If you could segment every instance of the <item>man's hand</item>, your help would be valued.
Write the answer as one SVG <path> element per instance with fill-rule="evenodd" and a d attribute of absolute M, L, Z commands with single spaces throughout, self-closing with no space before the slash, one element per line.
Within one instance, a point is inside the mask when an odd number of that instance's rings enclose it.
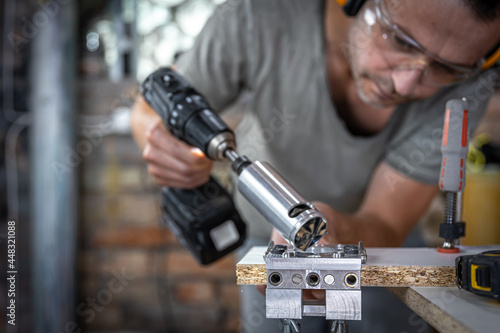
<path fill-rule="evenodd" d="M 324 217 L 327 222 L 327 226 L 332 224 L 335 223 L 335 212 L 330 206 L 322 202 L 316 201 L 312 203 L 317 209 Z M 335 244 L 339 243 L 336 236 L 335 229 L 329 226 L 327 230 L 328 234 L 322 237 L 318 243 L 319 244 Z M 328 235 L 328 241 L 326 240 Z"/>
<path fill-rule="evenodd" d="M 212 165 L 212 161 L 205 156 L 202 151 L 189 145 L 173 136 L 165 127 L 161 119 L 143 99 L 139 98 L 133 109 L 131 120 L 134 136 L 140 147 L 143 148 L 143 157 L 147 161 L 149 173 L 154 176 L 159 185 L 177 188 L 190 189 L 202 185 L 208 181 Z"/>
<path fill-rule="evenodd" d="M 160 120 L 152 125 L 146 132 L 146 144 L 143 153 L 143 157 L 147 161 L 149 173 L 153 175 L 158 183 L 163 186 L 188 189 L 202 185 L 208 181 L 212 165 L 212 161 L 205 156 L 202 151 L 189 145 L 184 142 L 177 139 L 168 131 Z"/>

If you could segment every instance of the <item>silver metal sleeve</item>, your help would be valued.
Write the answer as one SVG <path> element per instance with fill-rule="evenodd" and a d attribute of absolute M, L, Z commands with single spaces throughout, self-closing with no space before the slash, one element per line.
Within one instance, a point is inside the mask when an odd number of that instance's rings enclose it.
<path fill-rule="evenodd" d="M 305 250 L 309 247 L 317 243 L 326 231 L 326 221 L 322 215 L 312 204 L 308 202 L 295 190 L 267 163 L 256 161 L 244 169 L 239 176 L 237 187 L 241 194 L 270 222 L 291 245 L 298 249 Z"/>

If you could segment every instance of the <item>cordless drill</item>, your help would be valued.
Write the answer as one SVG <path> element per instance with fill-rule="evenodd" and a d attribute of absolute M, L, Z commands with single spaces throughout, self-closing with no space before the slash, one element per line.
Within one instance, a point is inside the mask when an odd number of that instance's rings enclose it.
<path fill-rule="evenodd" d="M 206 100 L 182 77 L 171 68 L 162 68 L 151 74 L 141 85 L 141 92 L 144 98 L 160 117 L 173 135 L 189 144 L 202 150 L 208 158 L 218 161 L 230 160 L 232 169 L 237 175 L 237 189 L 281 234 L 294 248 L 305 250 L 319 241 L 326 231 L 326 221 L 319 211 L 295 190 L 266 162 L 251 162 L 248 158 L 237 154 L 234 133 L 211 108 Z M 209 182 L 194 190 L 163 188 L 163 201 L 164 219 L 167 225 L 176 235 L 184 246 L 203 264 L 211 263 L 240 246 L 246 237 L 245 225 L 239 216 L 229 195 L 215 179 L 211 178 Z M 199 205 L 200 197 L 205 198 Z"/>

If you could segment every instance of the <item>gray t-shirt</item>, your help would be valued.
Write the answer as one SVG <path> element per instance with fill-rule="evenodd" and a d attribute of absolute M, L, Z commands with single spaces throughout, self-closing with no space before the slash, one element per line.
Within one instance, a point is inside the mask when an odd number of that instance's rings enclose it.
<path fill-rule="evenodd" d="M 239 152 L 254 160 L 267 161 L 308 200 L 324 201 L 340 212 L 355 212 L 360 205 L 374 170 L 379 163 L 384 162 L 408 177 L 427 184 L 437 184 L 441 159 L 440 149 L 445 105 L 448 99 L 467 97 L 469 101 L 469 122 L 471 130 L 475 128 L 484 112 L 489 96 L 493 93 L 492 82 L 494 75 L 486 71 L 479 79 L 458 86 L 444 88 L 431 98 L 398 106 L 383 131 L 369 137 L 353 136 L 339 117 L 330 98 L 326 69 L 324 31 L 324 0 L 230 0 L 218 7 L 197 39 L 193 48 L 178 59 L 177 69 L 205 96 L 216 110 L 222 110 L 235 101 L 242 92 L 251 91 L 251 101 L 236 132 Z M 237 193 L 235 199 L 238 209 L 247 223 L 250 236 L 269 237 L 272 226 Z"/>

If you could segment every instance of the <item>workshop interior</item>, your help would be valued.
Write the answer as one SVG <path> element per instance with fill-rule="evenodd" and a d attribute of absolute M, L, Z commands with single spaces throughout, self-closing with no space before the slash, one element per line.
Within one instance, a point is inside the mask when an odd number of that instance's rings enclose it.
<path fill-rule="evenodd" d="M 269 332 L 259 327 L 269 320 L 277 333 L 310 333 L 306 321 L 313 318 L 325 332 L 392 332 L 487 332 L 500 325 L 500 51 L 493 52 L 488 83 L 475 90 L 476 96 L 451 96 L 441 105 L 443 126 L 437 140 L 431 137 L 441 155 L 434 197 L 402 247 L 371 247 L 363 238 L 347 244 L 328 244 L 330 220 L 314 197 L 301 193 L 298 179 L 284 177 L 283 171 L 262 157 L 247 153 L 244 142 L 238 142 L 240 124 L 252 111 L 252 92 L 246 91 L 221 111 L 176 66 L 176 62 L 197 45 L 197 38 L 210 18 L 216 21 L 235 14 L 246 0 L 0 0 L 1 72 L 0 111 L 0 293 L 0 332 L 11 333 L 85 333 L 206 333 Z M 144 151 L 137 145 L 131 122 L 138 98 L 144 101 L 171 135 L 214 163 L 208 181 L 192 189 L 161 186 L 148 170 Z M 281 235 L 283 242 L 251 243 L 251 224 L 239 210 L 236 194 Z M 365 1 L 333 1 L 349 18 L 367 12 Z M 483 119 L 470 131 L 471 106 L 486 95 L 489 99 Z M 281 140 L 282 128 L 269 124 L 270 138 L 255 145 Z M 243 297 L 254 292 L 263 305 L 245 304 Z M 427 140 L 412 157 L 419 160 L 429 149 Z M 377 14 L 385 0 L 367 0 Z M 281 9 L 288 12 L 286 1 L 267 0 Z M 365 304 L 365 292 L 376 296 L 375 304 Z M 308 163 L 296 151 L 297 163 Z M 390 298 L 390 308 L 377 301 Z M 230 54 L 213 61 L 222 64 Z M 283 122 L 287 115 L 270 118 Z M 274 114 L 276 106 L 270 104 L 268 112 Z"/>

